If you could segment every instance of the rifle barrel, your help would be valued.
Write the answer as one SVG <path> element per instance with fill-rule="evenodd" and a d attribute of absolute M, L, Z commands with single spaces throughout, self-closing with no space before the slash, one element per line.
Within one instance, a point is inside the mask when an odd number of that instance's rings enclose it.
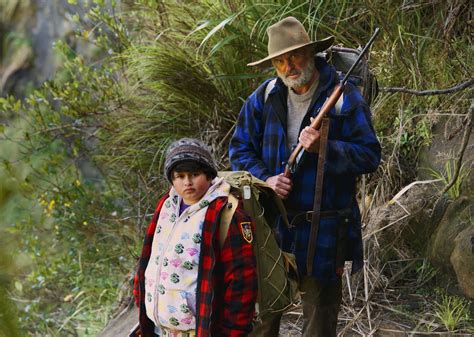
<path fill-rule="evenodd" d="M 366 52 L 370 47 L 379 33 L 380 29 L 377 27 L 374 32 L 374 33 L 368 42 L 360 53 L 358 57 L 349 70 L 341 82 L 341 85 L 344 86 L 355 67 L 359 64 L 360 60 L 364 57 Z"/>

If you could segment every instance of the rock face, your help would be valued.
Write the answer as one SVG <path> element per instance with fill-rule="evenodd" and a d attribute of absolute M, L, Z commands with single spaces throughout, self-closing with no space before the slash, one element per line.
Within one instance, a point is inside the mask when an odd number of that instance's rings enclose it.
<path fill-rule="evenodd" d="M 433 179 L 432 171 L 441 172 L 445 174 L 447 161 L 453 162 L 461 146 L 465 129 L 465 125 L 466 121 L 464 116 L 461 115 L 457 117 L 450 117 L 440 121 L 432 128 L 432 140 L 430 146 L 425 146 L 420 150 L 419 159 L 417 170 L 417 174 L 418 178 L 424 180 Z M 463 157 L 463 162 L 465 173 L 471 167 L 474 161 L 474 137 L 472 132 L 469 137 L 468 144 Z M 468 176 L 463 179 L 462 189 L 464 195 L 472 195 L 472 191 L 474 176 L 473 170 L 470 170 Z M 458 111 L 459 114 L 468 114 L 468 108 Z"/>
<path fill-rule="evenodd" d="M 366 236 L 372 233 L 378 233 L 377 237 L 382 247 L 386 247 L 382 253 L 391 255 L 395 252 L 398 256 L 395 258 L 409 258 L 422 256 L 425 252 L 428 240 L 427 240 L 435 231 L 440 218 L 439 213 L 443 213 L 444 209 L 442 209 L 438 212 L 433 212 L 433 198 L 426 197 L 436 193 L 436 189 L 433 184 L 415 184 L 394 202 L 391 202 L 372 211 L 365 233 Z M 440 208 L 444 208 L 441 204 Z"/>
<path fill-rule="evenodd" d="M 427 251 L 427 257 L 434 265 L 445 271 L 453 271 L 450 260 L 451 255 L 456 245 L 455 238 L 459 236 L 460 233 L 469 226 L 469 222 L 470 214 L 469 210 L 470 200 L 466 197 L 461 197 L 449 205 L 434 234 L 430 238 Z"/>
<path fill-rule="evenodd" d="M 83 1 L 79 1 L 77 6 L 69 4 L 68 0 L 26 0 L 17 5 L 14 10 L 10 11 L 0 18 L 0 42 L 5 50 L 0 55 L 0 94 L 12 94 L 18 97 L 22 97 L 25 91 L 30 85 L 37 86 L 51 78 L 61 63 L 53 47 L 56 40 L 68 40 L 69 45 L 76 50 L 81 50 L 81 47 L 73 37 L 74 33 L 74 25 L 70 17 L 75 13 L 84 14 L 82 6 Z"/>
<path fill-rule="evenodd" d="M 450 260 L 457 276 L 458 283 L 464 294 L 474 300 L 474 225 L 470 224 L 467 228 L 458 234 L 455 240 L 455 246 L 451 255 Z"/>
<path fill-rule="evenodd" d="M 440 222 L 436 225 L 436 229 L 432 235 L 424 239 L 429 240 L 426 255 L 430 261 L 448 275 L 456 278 L 460 287 L 466 296 L 474 299 L 474 264 L 473 253 L 474 239 L 472 198 L 474 194 L 474 172 L 472 168 L 474 161 L 474 137 L 472 131 L 468 136 L 467 145 L 462 160 L 462 168 L 460 172 L 460 196 L 451 194 L 450 198 L 457 198 L 450 204 Z M 439 121 L 432 129 L 432 143 L 420 151 L 418 170 L 418 178 L 423 179 L 433 179 L 432 173 L 437 171 L 450 179 L 454 171 L 454 163 L 458 160 L 457 156 L 464 140 L 467 114 L 472 113 L 473 103 L 471 99 L 471 106 L 459 109 L 457 116 L 450 116 Z"/>
<path fill-rule="evenodd" d="M 376 232 L 378 244 L 384 248 L 383 253 L 388 255 L 389 259 L 405 259 L 425 257 L 441 271 L 444 281 L 451 283 L 457 282 L 460 288 L 467 297 L 474 298 L 474 226 L 471 222 L 473 216 L 470 196 L 462 196 L 454 201 L 449 202 L 447 207 L 441 202 L 433 204 L 439 193 L 430 183 L 426 185 L 415 185 L 394 203 L 389 203 L 373 211 L 365 230 L 367 237 Z M 436 196 L 430 199 L 429 196 Z M 397 254 L 394 258 L 393 254 Z"/>

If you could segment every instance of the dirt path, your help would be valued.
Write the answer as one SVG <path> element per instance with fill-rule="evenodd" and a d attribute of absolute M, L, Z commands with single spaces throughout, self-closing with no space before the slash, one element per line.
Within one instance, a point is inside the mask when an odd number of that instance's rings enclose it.
<path fill-rule="evenodd" d="M 134 306 L 124 309 L 119 315 L 109 322 L 108 326 L 96 337 L 124 337 L 128 336 L 128 331 L 136 324 L 138 317 L 138 310 Z M 300 317 L 300 310 L 295 310 L 284 315 L 280 329 L 280 336 L 291 337 L 297 337 L 301 336 L 301 332 L 302 323 Z"/>

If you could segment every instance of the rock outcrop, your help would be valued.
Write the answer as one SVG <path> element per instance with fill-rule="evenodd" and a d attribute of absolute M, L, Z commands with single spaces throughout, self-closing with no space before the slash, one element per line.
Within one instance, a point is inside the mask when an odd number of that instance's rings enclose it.
<path fill-rule="evenodd" d="M 470 224 L 468 227 L 457 235 L 453 251 L 450 257 L 450 260 L 455 271 L 458 283 L 464 294 L 474 300 L 474 224 Z"/>
<path fill-rule="evenodd" d="M 459 234 L 461 232 L 469 226 L 469 208 L 470 200 L 466 197 L 462 197 L 450 203 L 443 217 L 437 226 L 435 231 L 429 240 L 427 252 L 427 256 L 431 263 L 440 268 L 446 271 L 453 271 L 450 260 L 451 255 L 455 247 L 455 239 Z"/>

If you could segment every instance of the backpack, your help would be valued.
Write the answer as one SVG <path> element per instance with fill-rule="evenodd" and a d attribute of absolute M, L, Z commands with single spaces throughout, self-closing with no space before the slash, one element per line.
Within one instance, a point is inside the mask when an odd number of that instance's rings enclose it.
<path fill-rule="evenodd" d="M 375 75 L 370 71 L 368 63 L 367 54 L 362 58 L 357 66 L 353 71 L 349 79 L 351 83 L 358 87 L 367 103 L 370 106 L 378 94 L 378 84 Z M 337 46 L 332 46 L 325 54 L 326 61 L 334 66 L 339 75 L 342 77 L 346 74 L 359 56 L 362 49 L 360 47 L 356 49 Z"/>
<path fill-rule="evenodd" d="M 369 107 L 379 93 L 378 83 L 375 76 L 369 69 L 367 57 L 361 59 L 357 67 L 353 71 L 349 79 L 352 84 L 358 87 Z M 333 46 L 324 53 L 322 53 L 328 63 L 333 65 L 341 78 L 346 74 L 359 56 L 362 49 L 360 47 L 356 49 L 336 46 Z M 268 82 L 265 90 L 264 101 L 266 101 L 270 92 L 274 87 L 276 80 L 276 78 Z M 336 104 L 336 108 L 339 112 L 342 106 L 343 94 L 340 99 Z"/>
<path fill-rule="evenodd" d="M 285 223 L 289 226 L 284 206 L 281 200 L 269 185 L 253 176 L 247 171 L 222 171 L 217 174 L 231 185 L 231 192 L 228 199 L 228 205 L 224 210 L 221 216 L 220 234 L 220 242 L 222 246 L 228 231 L 229 225 L 238 203 L 238 199 L 242 199 L 244 211 L 255 221 L 255 231 L 253 243 L 253 248 L 256 259 L 258 284 L 258 290 L 256 307 L 257 319 L 267 314 L 285 311 L 295 306 L 299 301 L 297 268 L 294 255 L 281 250 L 272 228 L 277 216 L 282 216 Z"/>

